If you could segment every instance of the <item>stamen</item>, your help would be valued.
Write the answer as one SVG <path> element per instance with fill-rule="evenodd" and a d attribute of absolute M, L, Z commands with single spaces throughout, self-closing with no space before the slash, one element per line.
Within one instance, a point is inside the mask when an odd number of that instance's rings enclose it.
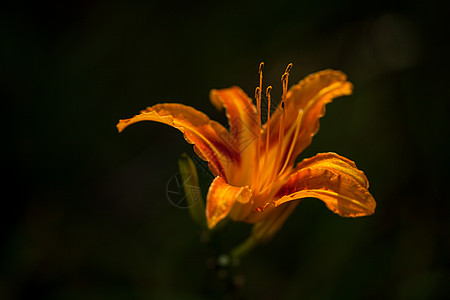
<path fill-rule="evenodd" d="M 268 181 L 265 183 L 270 185 L 273 181 L 278 173 L 278 167 L 280 163 L 280 161 L 282 150 L 284 135 L 284 129 L 285 109 L 285 105 L 284 100 L 282 100 L 281 105 L 281 117 L 279 125 L 279 131 L 277 147 L 274 165 L 272 170 L 272 174 Z"/>
<path fill-rule="evenodd" d="M 257 104 L 257 136 L 257 145 L 256 162 L 256 166 L 254 175 L 256 179 L 259 175 L 260 156 L 261 132 L 261 95 L 262 85 L 264 62 L 261 62 L 259 66 L 259 70 L 258 70 L 260 78 L 259 83 L 259 87 L 256 88 L 255 92 L 255 96 Z M 258 180 L 257 182 L 256 180 L 257 184 L 258 186 Z M 254 187 L 257 188 L 259 187 Z"/>
<path fill-rule="evenodd" d="M 267 130 L 266 133 L 266 155 L 268 152 L 269 145 L 270 127 L 270 117 L 271 101 L 271 97 L 270 93 L 272 89 L 272 86 L 268 86 L 268 87 L 266 90 L 266 95 L 268 102 L 268 108 L 266 126 Z"/>
<path fill-rule="evenodd" d="M 281 103 L 282 113 L 280 121 L 280 127 L 279 138 L 277 146 L 277 149 L 276 162 L 274 170 L 273 169 L 274 174 L 277 174 L 278 168 L 282 154 L 284 137 L 284 126 L 285 116 L 286 102 L 285 102 L 287 94 L 288 81 L 289 73 L 293 65 L 292 63 L 289 63 L 284 73 L 281 78 L 283 89 L 282 99 Z"/>
<path fill-rule="evenodd" d="M 258 96 L 255 95 L 257 103 L 257 113 L 259 121 L 259 126 L 261 123 L 261 99 L 262 83 L 263 73 L 262 73 L 264 66 L 264 62 L 261 62 L 259 66 L 258 74 L 260 75 L 259 86 L 258 92 L 259 90 Z"/>
<path fill-rule="evenodd" d="M 290 143 L 290 148 L 284 164 L 278 175 L 282 174 L 286 168 L 290 159 L 292 155 L 292 153 L 295 147 L 299 131 L 301 127 L 302 119 L 303 115 L 303 111 L 301 108 L 298 112 L 298 116 L 296 120 L 296 125 L 293 138 L 291 144 Z"/>
<path fill-rule="evenodd" d="M 272 170 L 272 174 L 269 179 L 265 184 L 270 186 L 274 182 L 275 176 L 279 173 L 278 171 L 281 158 L 283 151 L 284 132 L 285 128 L 284 129 L 286 103 L 285 102 L 287 96 L 287 92 L 288 82 L 289 73 L 293 65 L 292 63 L 289 63 L 285 70 L 284 74 L 281 77 L 282 86 L 283 88 L 283 92 L 281 102 L 281 115 L 279 127 L 279 131 L 277 147 L 275 158 L 275 162 Z M 263 190 L 267 189 L 267 187 L 264 189 Z"/>
<path fill-rule="evenodd" d="M 270 117 L 271 101 L 271 97 L 270 93 L 272 89 L 272 86 L 268 86 L 266 90 L 266 95 L 268 102 L 268 106 L 267 110 L 268 110 L 267 114 L 266 129 L 266 144 L 264 158 L 264 162 L 263 164 L 265 170 L 267 167 L 267 162 L 269 151 L 270 130 Z"/>
<path fill-rule="evenodd" d="M 283 90 L 282 100 L 285 100 L 287 95 L 288 81 L 289 73 L 293 65 L 292 63 L 289 63 L 284 73 L 281 78 Z"/>

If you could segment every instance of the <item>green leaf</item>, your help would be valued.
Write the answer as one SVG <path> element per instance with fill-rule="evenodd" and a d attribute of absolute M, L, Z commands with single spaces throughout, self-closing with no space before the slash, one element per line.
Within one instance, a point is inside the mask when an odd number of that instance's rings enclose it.
<path fill-rule="evenodd" d="M 196 167 L 194 163 L 190 157 L 184 152 L 180 157 L 178 161 L 179 167 L 180 172 L 183 183 L 183 187 L 188 205 L 190 215 L 194 222 L 204 229 L 207 229 L 205 211 L 205 206 L 203 198 L 201 194 L 201 190 L 199 186 L 199 181 Z"/>

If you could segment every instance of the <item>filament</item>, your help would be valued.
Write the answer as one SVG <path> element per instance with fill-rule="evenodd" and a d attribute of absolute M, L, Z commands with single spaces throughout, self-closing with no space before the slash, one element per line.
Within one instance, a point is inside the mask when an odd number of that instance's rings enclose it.
<path fill-rule="evenodd" d="M 281 103 L 281 117 L 279 125 L 279 130 L 277 147 L 276 151 L 275 160 L 272 171 L 272 174 L 269 179 L 266 183 L 271 184 L 275 178 L 275 176 L 278 172 L 278 168 L 280 161 L 282 147 L 284 136 L 284 129 L 285 109 L 285 105 L 283 100 Z"/>
<path fill-rule="evenodd" d="M 265 153 L 264 166 L 267 166 L 267 162 L 269 150 L 270 132 L 270 117 L 271 101 L 271 97 L 270 93 L 272 89 L 272 86 L 268 86 L 266 90 L 266 95 L 268 103 L 268 107 L 266 127 L 266 142 Z"/>
<path fill-rule="evenodd" d="M 267 185 L 263 190 L 263 191 L 267 189 L 273 182 L 277 174 L 279 174 L 278 170 L 282 154 L 284 137 L 285 126 L 284 121 L 285 123 L 285 113 L 286 105 L 285 101 L 287 96 L 287 92 L 289 73 L 292 67 L 292 62 L 286 68 L 284 73 L 281 77 L 282 87 L 283 87 L 283 91 L 280 108 L 281 110 L 281 114 L 279 127 L 277 147 L 276 151 L 275 160 L 273 167 L 271 176 L 265 184 Z M 266 149 L 268 148 L 266 143 Z M 267 150 L 266 151 L 267 156 Z M 284 165 L 283 168 L 284 170 Z"/>
<path fill-rule="evenodd" d="M 293 138 L 291 142 L 289 151 L 284 164 L 282 168 L 279 172 L 278 175 L 282 174 L 283 172 L 286 168 L 291 157 L 293 151 L 295 147 L 299 131 L 301 127 L 302 119 L 303 115 L 303 111 L 301 108 L 298 112 L 298 116 L 296 122 L 295 130 Z"/>
<path fill-rule="evenodd" d="M 271 101 L 271 97 L 270 93 L 272 89 L 272 86 L 268 86 L 266 90 L 266 96 L 268 100 L 268 107 L 266 127 L 266 142 L 264 156 L 264 160 L 262 165 L 264 170 L 266 170 L 268 166 L 267 165 L 268 156 L 269 150 L 270 130 L 270 113 Z M 259 175 L 258 182 L 260 183 L 258 187 L 259 187 L 263 186 L 264 181 L 263 183 L 264 177 L 262 176 L 266 173 L 262 172 Z"/>
<path fill-rule="evenodd" d="M 257 129 L 257 144 L 256 163 L 255 174 L 255 178 L 259 178 L 260 153 L 261 135 L 261 98 L 262 84 L 263 74 L 264 62 L 261 62 L 259 66 L 259 87 L 256 88 L 255 92 L 255 96 L 257 104 Z M 258 179 L 255 184 L 258 185 Z"/>

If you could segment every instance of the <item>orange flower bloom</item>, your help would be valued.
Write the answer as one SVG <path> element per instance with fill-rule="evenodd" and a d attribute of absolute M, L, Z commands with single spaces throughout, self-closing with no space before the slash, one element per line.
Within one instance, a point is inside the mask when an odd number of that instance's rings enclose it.
<path fill-rule="evenodd" d="M 310 75 L 287 91 L 289 73 L 292 63 L 288 66 L 282 77 L 283 93 L 281 102 L 271 116 L 271 109 L 270 85 L 266 90 L 267 104 L 267 122 L 261 127 L 262 75 L 263 62 L 260 66 L 260 85 L 255 91 L 256 104 L 238 87 L 211 91 L 210 95 L 211 101 L 217 109 L 226 109 L 229 125 L 229 130 L 200 112 L 191 107 L 180 104 L 158 104 L 148 108 L 132 118 L 119 121 L 117 127 L 120 132 L 129 125 L 141 121 L 154 121 L 164 123 L 180 130 L 188 142 L 194 145 L 194 150 L 203 160 L 207 161 L 211 172 L 216 176 L 211 185 L 207 196 L 206 213 L 208 227 L 212 228 L 227 216 L 234 220 L 255 224 L 252 235 L 259 241 L 268 239 L 279 229 L 301 199 L 310 197 L 322 200 L 330 210 L 344 217 L 356 217 L 369 215 L 374 212 L 376 204 L 368 189 L 368 180 L 362 171 L 358 170 L 354 162 L 334 153 L 321 153 L 294 166 L 296 158 L 311 142 L 313 135 L 319 130 L 319 118 L 324 115 L 326 105 L 335 97 L 352 94 L 352 85 L 341 71 L 326 70 Z"/>

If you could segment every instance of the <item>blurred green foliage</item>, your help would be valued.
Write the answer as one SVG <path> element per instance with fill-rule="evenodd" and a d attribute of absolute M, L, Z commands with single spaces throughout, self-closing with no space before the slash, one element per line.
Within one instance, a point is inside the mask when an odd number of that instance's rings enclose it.
<path fill-rule="evenodd" d="M 444 190 L 447 182 L 449 128 L 445 114 L 449 111 L 447 19 L 440 1 L 297 1 L 270 1 L 215 2 L 209 1 L 166 2 L 134 1 L 115 3 L 104 1 L 37 2 L 16 0 L 0 11 L 0 94 L 3 106 L 2 169 L 6 188 L 3 195 L 0 265 L 0 299 L 197 299 L 220 298 L 220 293 L 208 287 L 210 274 L 206 270 L 208 251 L 201 245 L 199 231 L 185 210 L 172 206 L 166 196 L 167 183 L 178 171 L 177 160 L 184 151 L 193 156 L 193 150 L 176 130 L 156 123 L 139 123 L 118 135 L 115 125 L 119 119 L 131 117 L 147 106 L 162 102 L 179 102 L 193 106 L 223 123 L 227 120 L 208 103 L 209 89 L 239 85 L 251 96 L 258 83 L 258 64 L 265 61 L 265 83 L 273 85 L 272 97 L 281 94 L 280 77 L 287 63 L 292 62 L 291 83 L 298 81 L 308 74 L 326 68 L 341 69 L 355 86 L 354 95 L 337 100 L 328 106 L 318 134 L 300 158 L 309 157 L 318 152 L 332 151 L 353 159 L 368 177 L 378 206 L 374 216 L 358 219 L 344 219 L 332 214 L 320 201 L 308 200 L 301 203 L 273 241 L 254 250 L 237 270 L 244 283 L 242 293 L 246 299 L 440 299 L 448 297 L 450 232 L 448 191 Z M 232 224 L 223 234 L 223 248 L 228 249 L 245 238 L 249 228 L 242 224 Z M 200 175 L 204 195 L 211 177 L 206 172 Z"/>

